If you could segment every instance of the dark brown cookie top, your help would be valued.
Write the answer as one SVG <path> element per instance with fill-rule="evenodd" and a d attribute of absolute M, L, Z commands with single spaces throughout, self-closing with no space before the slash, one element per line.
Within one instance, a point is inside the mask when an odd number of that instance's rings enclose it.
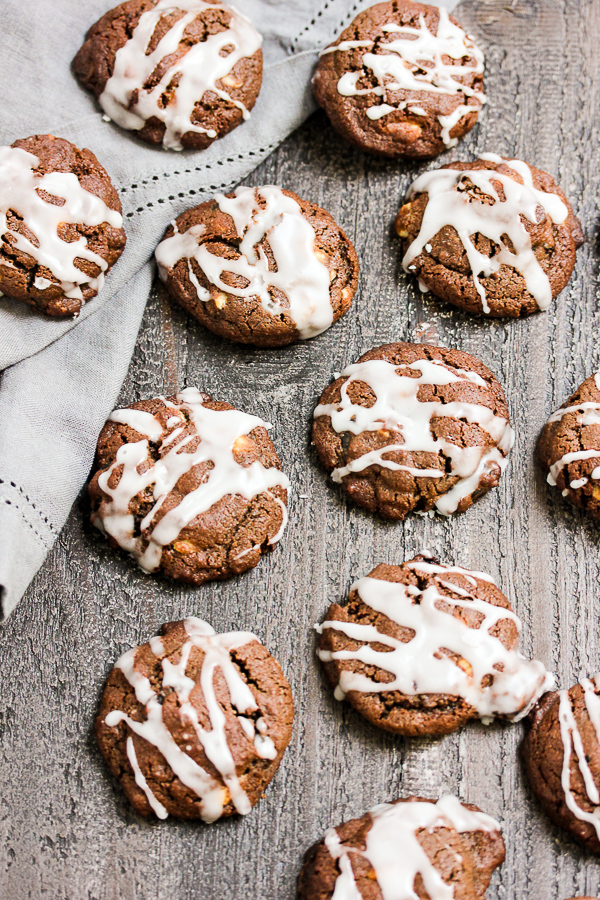
<path fill-rule="evenodd" d="M 213 0 L 209 3 L 202 0 L 128 0 L 106 13 L 90 29 L 73 62 L 74 72 L 84 87 L 94 93 L 105 113 L 117 124 L 126 129 L 136 131 L 141 140 L 175 150 L 186 148 L 203 149 L 247 119 L 260 91 L 263 62 L 261 47 L 262 38 L 247 19 L 235 9 Z"/>
<path fill-rule="evenodd" d="M 487 722 L 497 717 L 516 721 L 525 716 L 541 695 L 554 685 L 554 677 L 547 672 L 541 662 L 525 660 L 518 652 L 520 621 L 512 612 L 508 601 L 489 575 L 439 563 L 430 556 L 421 555 L 399 566 L 382 564 L 352 586 L 346 606 L 332 604 L 321 627 L 318 654 L 338 700 L 346 698 L 368 721 L 389 732 L 411 736 L 438 736 L 453 732 L 472 719 L 480 718 Z"/>
<path fill-rule="evenodd" d="M 594 519 L 600 519 L 600 372 L 584 381 L 573 395 L 550 417 L 541 434 L 538 444 L 538 455 L 550 485 L 556 486 L 569 501 L 583 510 Z"/>
<path fill-rule="evenodd" d="M 172 297 L 207 328 L 224 338 L 261 347 L 277 347 L 320 334 L 349 309 L 358 284 L 358 259 L 350 240 L 326 211 L 289 191 L 270 185 L 257 188 L 241 187 L 226 196 L 220 195 L 182 214 L 171 224 L 156 251 L 159 273 Z"/>
<path fill-rule="evenodd" d="M 420 286 L 445 301 L 468 311 L 499 317 L 515 317 L 546 309 L 568 282 L 575 264 L 576 250 L 583 242 L 583 233 L 569 201 L 550 175 L 519 160 L 505 160 L 493 153 L 473 162 L 455 162 L 419 176 L 410 188 L 407 199 L 396 218 L 396 230 L 402 240 L 404 270 L 418 277 Z"/>
<path fill-rule="evenodd" d="M 127 238 L 122 227 L 121 202 L 108 174 L 90 150 L 78 148 L 69 141 L 49 135 L 35 135 L 0 149 L 0 291 L 33 307 L 37 311 L 54 317 L 78 315 L 84 302 L 96 296 L 103 284 L 106 273 L 123 252 Z"/>
<path fill-rule="evenodd" d="M 513 440 L 504 392 L 493 374 L 478 360 L 463 351 L 424 344 L 393 343 L 373 349 L 345 369 L 337 379 L 326 388 L 314 413 L 313 441 L 323 466 L 351 497 L 362 506 L 385 517 L 401 521 L 409 512 L 436 511 L 444 515 L 465 511 L 473 501 L 497 485 Z"/>
<path fill-rule="evenodd" d="M 242 573 L 255 566 L 263 553 L 273 550 L 285 529 L 288 479 L 281 471 L 281 465 L 262 419 L 242 412 L 190 387 L 175 396 L 143 401 L 112 413 L 99 436 L 93 477 L 89 486 L 93 524 L 107 536 L 110 544 L 128 551 L 146 572 L 157 572 L 196 585 Z"/>
<path fill-rule="evenodd" d="M 392 896 L 391 890 L 401 884 L 424 900 L 437 896 L 442 884 L 452 887 L 454 900 L 484 900 L 492 872 L 504 861 L 505 851 L 499 823 L 470 804 L 462 804 L 456 797 L 446 796 L 436 802 L 418 797 L 410 797 L 378 806 L 363 816 L 329 829 L 323 840 L 308 850 L 299 879 L 297 897 L 301 900 L 331 900 L 336 888 L 343 897 L 358 896 L 364 900 L 383 900 L 383 896 Z"/>
<path fill-rule="evenodd" d="M 96 735 L 101 752 L 134 808 L 143 815 L 171 816 L 212 822 L 223 816 L 248 813 L 276 773 L 292 732 L 293 702 L 290 687 L 278 663 L 252 633 L 215 634 L 210 625 L 194 617 L 162 626 L 161 635 L 123 654 L 109 674 L 96 721 Z"/>
<path fill-rule="evenodd" d="M 313 81 L 316 100 L 325 110 L 336 130 L 352 144 L 375 155 L 395 157 L 433 158 L 453 145 L 475 125 L 483 102 L 483 54 L 445 9 L 406 0 L 391 0 L 370 7 L 359 14 L 334 43 L 322 53 Z"/>
<path fill-rule="evenodd" d="M 554 691 L 546 694 L 530 716 L 530 729 L 522 745 L 522 757 L 531 788 L 548 816 L 554 823 L 568 831 L 572 836 L 595 854 L 600 852 L 600 675 L 589 679 L 585 678 L 568 690 Z"/>

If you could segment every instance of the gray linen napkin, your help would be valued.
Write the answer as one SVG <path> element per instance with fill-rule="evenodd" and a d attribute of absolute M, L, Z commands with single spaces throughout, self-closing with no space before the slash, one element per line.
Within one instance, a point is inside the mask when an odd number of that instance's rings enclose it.
<path fill-rule="evenodd" d="M 368 3 L 349 0 L 238 0 L 238 6 L 264 36 L 265 71 L 261 93 L 250 120 L 205 151 L 176 153 L 150 147 L 104 120 L 92 97 L 78 87 L 69 66 L 89 26 L 115 3 L 110 0 L 2 0 L 0 55 L 4 85 L 16 86 L 16 100 L 3 104 L 1 145 L 32 134 L 52 133 L 93 151 L 110 174 L 121 197 L 128 241 L 126 251 L 109 275 L 100 296 L 85 305 L 79 319 L 52 321 L 32 313 L 26 306 L 8 298 L 0 299 L 0 600 L 0 620 L 14 609 L 56 538 L 89 471 L 98 434 L 117 397 L 129 365 L 153 275 L 152 253 L 171 218 L 210 195 L 238 183 L 305 119 L 314 107 L 309 81 L 320 49 Z M 453 8 L 452 0 L 438 4 Z"/>

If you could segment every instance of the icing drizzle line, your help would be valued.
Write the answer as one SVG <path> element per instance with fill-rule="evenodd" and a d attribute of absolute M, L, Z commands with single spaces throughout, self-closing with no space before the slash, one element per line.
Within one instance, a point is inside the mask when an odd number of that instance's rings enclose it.
<path fill-rule="evenodd" d="M 525 716 L 544 692 L 554 687 L 554 678 L 539 661 L 528 661 L 516 650 L 508 650 L 492 632 L 499 621 L 510 620 L 521 630 L 521 620 L 511 611 L 478 598 L 472 593 L 444 579 L 448 574 L 457 573 L 476 584 L 475 575 L 493 583 L 489 576 L 441 564 L 412 561 L 404 565 L 415 572 L 435 575 L 435 580 L 425 590 L 365 576 L 352 585 L 366 605 L 384 615 L 393 622 L 415 632 L 410 641 L 403 642 L 380 632 L 375 626 L 334 620 L 326 620 L 317 630 L 333 629 L 362 644 L 358 649 L 334 651 L 317 650 L 321 661 L 354 660 L 383 670 L 395 676 L 391 682 L 379 682 L 361 673 L 342 670 L 335 692 L 336 699 L 342 700 L 349 691 L 376 692 L 399 691 L 406 695 L 443 694 L 459 696 L 476 709 L 479 717 L 487 724 L 499 715 L 517 721 Z M 457 606 L 480 614 L 484 618 L 475 629 L 452 614 Z M 376 642 L 390 649 L 383 651 L 375 650 L 370 644 Z M 449 596 L 440 592 L 439 585 L 460 596 Z M 458 661 L 451 659 L 444 650 L 459 657 Z M 491 676 L 492 681 L 487 687 L 481 684 Z"/>
<path fill-rule="evenodd" d="M 600 841 L 600 795 L 586 757 L 582 739 L 574 715 L 568 690 L 560 690 L 559 695 L 559 719 L 563 751 L 563 762 L 561 780 L 567 806 L 577 819 L 593 824 Z M 579 683 L 583 689 L 586 708 L 590 721 L 594 728 L 598 742 L 600 743 L 600 699 L 597 693 L 600 688 L 600 672 L 591 679 L 583 678 Z M 595 810 L 590 813 L 580 807 L 571 788 L 571 777 L 570 764 L 573 749 L 577 758 L 577 764 L 584 782 L 586 793 Z"/>
<path fill-rule="evenodd" d="M 360 62 L 371 71 L 377 82 L 376 87 L 358 88 L 363 71 L 347 72 L 338 80 L 337 89 L 339 94 L 347 97 L 374 94 L 383 101 L 368 108 L 365 113 L 373 121 L 397 110 L 405 109 L 417 115 L 428 115 L 420 104 L 427 104 L 427 98 L 421 98 L 410 106 L 411 100 L 397 101 L 392 95 L 399 91 L 415 91 L 433 94 L 458 95 L 476 98 L 482 106 L 486 101 L 485 94 L 460 82 L 461 76 L 483 73 L 484 57 L 482 52 L 460 27 L 452 23 L 445 8 L 440 8 L 437 33 L 433 34 L 428 28 L 423 14 L 419 18 L 419 28 L 389 23 L 382 26 L 382 32 L 398 34 L 399 39 L 378 45 L 384 53 L 365 52 Z M 447 147 L 455 146 L 459 139 L 450 137 L 450 130 L 467 114 L 478 108 L 461 103 L 448 115 L 437 115 L 442 128 L 441 137 Z M 357 41 L 348 40 L 327 48 L 322 55 L 334 52 L 341 52 L 357 48 L 374 49 L 376 42 L 371 40 Z M 462 65 L 453 65 L 442 61 L 445 55 L 456 61 L 469 56 L 474 62 Z"/>
<path fill-rule="evenodd" d="M 318 257 L 315 247 L 316 235 L 309 221 L 303 216 L 299 204 L 276 186 L 269 185 L 258 188 L 238 187 L 231 199 L 220 193 L 215 198 L 221 210 L 231 216 L 241 241 L 237 259 L 226 259 L 212 254 L 206 245 L 200 242 L 205 229 L 204 225 L 193 226 L 184 233 L 177 233 L 161 242 L 155 252 L 161 278 L 166 280 L 168 270 L 182 258 L 187 257 L 191 280 L 201 301 L 208 302 L 212 294 L 199 283 L 189 262 L 194 258 L 211 284 L 226 294 L 241 298 L 258 297 L 265 312 L 277 318 L 283 313 L 288 314 L 296 326 L 302 339 L 319 335 L 333 323 L 333 312 L 330 300 L 330 271 Z M 235 286 L 222 279 L 232 274 L 248 283 L 243 287 Z M 261 243 L 267 239 L 276 265 L 274 271 Z M 287 297 L 289 307 L 282 304 L 277 294 Z"/>
<path fill-rule="evenodd" d="M 568 216 L 568 208 L 558 195 L 534 188 L 531 168 L 523 161 L 511 159 L 505 160 L 493 153 L 481 154 L 480 159 L 508 166 L 521 176 L 523 184 L 496 170 L 480 169 L 459 170 L 443 168 L 424 173 L 413 182 L 408 194 L 409 200 L 421 193 L 428 193 L 428 199 L 419 234 L 407 249 L 402 261 L 404 271 L 410 271 L 410 265 L 442 228 L 449 226 L 455 229 L 465 249 L 471 270 L 473 282 L 480 297 L 484 313 L 490 312 L 485 289 L 479 278 L 497 274 L 503 264 L 516 269 L 524 278 L 527 290 L 534 298 L 540 310 L 547 309 L 552 299 L 551 284 L 533 251 L 530 235 L 521 220 L 522 216 L 535 225 L 538 221 L 538 206 L 542 208 L 556 226 L 562 224 Z M 478 232 L 500 247 L 500 251 L 491 258 L 478 251 L 472 239 Z M 495 201 L 491 204 L 483 203 L 463 186 L 469 181 L 481 192 Z M 501 184 L 506 199 L 501 200 L 493 182 Z M 510 250 L 504 239 L 507 235 L 515 251 Z"/>
<path fill-rule="evenodd" d="M 276 467 L 267 468 L 257 459 L 248 467 L 235 462 L 234 452 L 237 442 L 257 427 L 271 427 L 261 419 L 235 409 L 216 411 L 204 406 L 202 394 L 196 388 L 187 388 L 176 395 L 176 403 L 164 402 L 174 410 L 169 420 L 174 429 L 165 434 L 160 422 L 150 413 L 133 409 L 115 410 L 108 420 L 123 423 L 146 436 L 144 440 L 121 445 L 112 465 L 99 476 L 98 485 L 110 500 L 103 502 L 102 515 L 96 513 L 92 520 L 94 525 L 114 538 L 121 547 L 130 552 L 145 571 L 152 572 L 159 567 L 163 548 L 175 540 L 181 531 L 197 516 L 228 495 L 241 495 L 248 500 L 277 486 L 288 489 L 290 479 Z M 183 496 L 179 503 L 155 521 L 156 515 L 179 480 L 194 467 L 207 462 L 213 463 L 208 476 L 198 487 Z M 132 498 L 152 485 L 155 504 L 140 524 L 140 534 L 136 536 L 134 517 L 129 508 Z M 143 468 L 149 459 L 149 441 L 158 443 L 158 459 L 147 469 Z M 284 503 L 271 494 L 281 505 L 283 516 L 282 527 L 269 543 L 277 543 L 288 519 Z M 122 465 L 122 473 L 115 487 L 109 486 L 113 472 Z M 192 433 L 183 436 L 187 421 L 184 410 L 195 428 Z M 186 445 L 197 442 L 197 448 L 186 453 Z"/>
<path fill-rule="evenodd" d="M 118 211 L 110 209 L 102 199 L 84 189 L 74 173 L 54 172 L 43 174 L 34 171 L 40 164 L 39 158 L 21 148 L 6 146 L 0 148 L 0 236 L 8 244 L 33 258 L 37 265 L 48 269 L 59 283 L 66 297 L 83 300 L 81 285 L 88 285 L 97 293 L 102 287 L 108 262 L 88 247 L 86 237 L 81 234 L 77 240 L 62 240 L 57 230 L 63 223 L 92 227 L 107 223 L 115 229 L 122 228 L 122 216 Z M 8 210 L 13 210 L 21 219 L 37 243 L 21 233 L 11 230 L 7 218 Z M 101 270 L 97 276 L 90 276 L 74 265 L 78 258 L 91 262 Z M 51 280 L 37 275 L 33 285 L 40 290 L 45 290 L 53 284 Z M 63 200 L 62 205 L 45 201 L 41 192 Z M 2 266 L 10 266 L 9 261 L 3 260 Z"/>
<path fill-rule="evenodd" d="M 453 401 L 445 404 L 438 400 L 427 402 L 417 399 L 420 385 L 445 385 L 458 382 L 469 382 L 486 387 L 484 380 L 474 372 L 466 372 L 436 360 L 420 359 L 412 363 L 396 365 L 385 360 L 374 359 L 349 365 L 340 375 L 347 380 L 341 385 L 341 401 L 328 404 L 318 404 L 313 417 L 329 416 L 334 430 L 339 433 L 350 432 L 357 435 L 365 431 L 388 429 L 401 433 L 403 441 L 371 451 L 341 467 L 334 470 L 331 477 L 338 484 L 350 473 L 362 472 L 371 465 L 378 465 L 388 469 L 405 471 L 417 478 L 422 477 L 438 478 L 446 475 L 445 468 L 417 468 L 383 458 L 393 451 L 444 453 L 451 463 L 451 474 L 458 477 L 457 483 L 436 501 L 435 506 L 440 514 L 449 515 L 457 510 L 459 503 L 476 489 L 482 476 L 496 465 L 503 471 L 507 464 L 506 458 L 514 439 L 513 430 L 505 418 L 494 415 L 490 409 L 477 403 Z M 431 420 L 437 417 L 455 417 L 478 425 L 488 433 L 497 445 L 487 449 L 481 446 L 463 448 L 441 437 L 435 438 L 431 430 Z M 348 395 L 348 385 L 354 381 L 366 383 L 376 395 L 376 402 L 369 408 L 353 403 Z M 396 373 L 398 368 L 410 368 L 420 373 L 416 378 Z"/>
<path fill-rule="evenodd" d="M 417 834 L 422 828 L 430 833 L 439 828 L 449 828 L 459 833 L 478 831 L 490 833 L 501 830 L 498 821 L 479 811 L 469 810 L 455 796 L 445 795 L 435 803 L 422 801 L 381 804 L 370 811 L 372 823 L 366 837 L 366 848 L 362 850 L 342 843 L 336 829 L 331 827 L 325 835 L 324 842 L 332 858 L 337 860 L 340 870 L 332 900 L 361 900 L 362 896 L 355 881 L 351 860 L 353 855 L 365 858 L 373 868 L 383 900 L 419 900 L 413 884 L 419 874 L 430 900 L 453 900 L 454 888 L 443 879 L 418 840 Z"/>
<path fill-rule="evenodd" d="M 246 714 L 256 712 L 258 707 L 250 688 L 241 676 L 230 655 L 232 651 L 258 639 L 252 633 L 236 632 L 217 635 L 211 626 L 198 618 L 190 617 L 183 622 L 188 639 L 181 648 L 179 663 L 173 665 L 167 657 L 161 660 L 163 686 L 174 688 L 183 719 L 188 721 L 205 753 L 222 778 L 222 783 L 202 767 L 177 744 L 163 719 L 161 703 L 148 678 L 134 669 L 137 647 L 127 652 L 115 663 L 134 689 L 137 700 L 144 708 L 145 719 L 141 723 L 119 710 L 112 711 L 104 718 L 107 727 L 114 727 L 124 720 L 131 732 L 158 749 L 177 778 L 201 799 L 202 819 L 209 823 L 219 818 L 230 797 L 237 812 L 244 815 L 250 811 L 251 805 L 236 773 L 235 765 L 226 737 L 225 716 L 215 693 L 214 684 L 215 672 L 219 668 L 226 681 L 232 705 L 238 711 L 237 719 L 246 738 L 252 742 L 259 757 L 272 760 L 277 757 L 277 750 L 271 738 L 265 733 L 266 725 L 261 716 L 256 722 Z M 204 653 L 199 681 L 210 720 L 210 729 L 204 729 L 200 724 L 197 712 L 189 697 L 197 682 L 185 675 L 191 652 L 195 646 Z M 137 784 L 144 792 L 154 812 L 161 820 L 168 816 L 167 810 L 151 790 L 139 766 L 132 736 L 127 737 L 126 750 Z M 151 643 L 152 652 L 158 657 L 165 651 L 161 638 L 154 638 Z"/>
<path fill-rule="evenodd" d="M 208 91 L 240 109 L 245 120 L 251 116 L 246 107 L 217 85 L 217 81 L 235 88 L 241 86 L 230 73 L 241 59 L 253 56 L 262 45 L 262 38 L 249 21 L 234 8 L 197 0 L 160 0 L 155 6 L 143 13 L 129 40 L 117 51 L 113 73 L 98 101 L 109 117 L 124 129 L 140 130 L 151 117 L 165 123 L 163 146 L 168 149 L 182 150 L 181 137 L 187 132 L 205 133 L 211 139 L 217 137 L 217 133 L 191 121 L 195 106 Z M 229 25 L 225 30 L 208 35 L 206 39 L 190 46 L 185 55 L 168 67 L 160 81 L 150 90 L 144 87 L 161 62 L 178 51 L 186 30 L 199 14 L 210 8 L 232 13 Z M 148 48 L 156 28 L 162 19 L 180 11 L 184 13 L 165 34 L 150 53 Z M 166 93 L 169 98 L 165 106 L 163 97 Z"/>

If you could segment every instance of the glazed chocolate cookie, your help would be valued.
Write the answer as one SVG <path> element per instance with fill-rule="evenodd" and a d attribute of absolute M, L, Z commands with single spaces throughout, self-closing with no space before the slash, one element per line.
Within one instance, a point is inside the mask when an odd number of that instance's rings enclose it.
<path fill-rule="evenodd" d="M 117 260 L 125 248 L 126 238 L 122 226 L 121 203 L 108 174 L 90 150 L 79 149 L 68 141 L 51 135 L 36 135 L 0 148 L 0 292 L 31 306 L 37 311 L 55 317 L 78 315 L 84 302 L 96 296 L 102 287 L 106 273 Z"/>
<path fill-rule="evenodd" d="M 494 154 L 486 154 L 473 163 L 456 162 L 419 176 L 412 185 L 396 220 L 396 230 L 403 243 L 403 268 L 418 277 L 421 289 L 431 291 L 436 297 L 470 312 L 499 317 L 515 317 L 546 309 L 568 282 L 575 264 L 576 250 L 584 241 L 581 226 L 564 194 L 549 175 L 518 160 L 504 159 Z"/>
<path fill-rule="evenodd" d="M 212 580 L 221 580 L 255 567 L 263 553 L 273 550 L 285 529 L 288 479 L 280 470 L 281 466 L 262 419 L 239 411 L 227 403 L 215 401 L 193 388 L 187 388 L 175 396 L 143 401 L 112 413 L 99 436 L 94 475 L 89 486 L 93 524 L 107 536 L 110 544 L 128 551 L 146 572 L 159 573 L 196 585 Z"/>
<path fill-rule="evenodd" d="M 577 390 L 548 421 L 543 430 L 538 443 L 538 455 L 550 485 L 558 487 L 564 497 L 595 519 L 600 519 L 600 371 L 584 381 Z"/>
<path fill-rule="evenodd" d="M 73 61 L 74 72 L 84 87 L 93 92 L 105 113 L 122 128 L 135 131 L 142 140 L 174 150 L 186 148 L 203 149 L 247 119 L 260 91 L 263 62 L 261 47 L 262 38 L 247 19 L 235 9 L 213 0 L 209 3 L 202 0 L 128 0 L 105 14 L 89 29 L 84 43 Z"/>
<path fill-rule="evenodd" d="M 458 350 L 424 344 L 393 343 L 373 349 L 345 369 L 324 392 L 314 414 L 313 441 L 323 466 L 356 503 L 389 519 L 402 520 L 410 512 L 436 511 L 444 515 L 465 511 L 473 501 L 497 485 L 514 438 L 503 390 L 493 375 L 478 359 Z"/>
<path fill-rule="evenodd" d="M 505 860 L 505 850 L 499 823 L 470 804 L 463 804 L 454 796 L 445 796 L 436 802 L 417 797 L 411 797 L 379 805 L 361 817 L 329 829 L 321 842 L 314 845 L 306 854 L 298 885 L 297 900 L 329 900 L 333 897 L 373 900 L 400 895 L 398 888 L 403 886 L 402 896 L 424 898 L 452 897 L 456 900 L 484 900 L 492 872 Z"/>
<path fill-rule="evenodd" d="M 196 617 L 162 626 L 161 635 L 123 654 L 109 674 L 96 721 L 96 734 L 99 748 L 132 805 L 143 815 L 154 813 L 161 819 L 171 816 L 212 822 L 224 816 L 249 813 L 276 772 L 292 734 L 293 702 L 290 687 L 278 663 L 252 633 L 215 634 L 211 626 Z"/>
<path fill-rule="evenodd" d="M 366 719 L 385 731 L 410 736 L 438 736 L 453 732 L 472 719 L 481 718 L 485 723 L 497 718 L 516 721 L 525 716 L 545 691 L 554 687 L 554 679 L 539 661 L 527 661 L 518 651 L 520 620 L 511 610 L 508 601 L 488 575 L 438 563 L 431 557 L 421 555 L 399 566 L 380 564 L 369 575 L 353 583 L 346 606 L 332 604 L 321 627 L 318 654 L 338 700 L 347 699 Z"/>
<path fill-rule="evenodd" d="M 590 679 L 585 678 L 568 690 L 555 691 L 545 695 L 530 716 L 530 729 L 522 745 L 522 757 L 531 788 L 549 818 L 594 853 L 600 854 L 600 674 Z"/>
<path fill-rule="evenodd" d="M 220 195 L 182 214 L 171 224 L 156 251 L 159 273 L 171 296 L 187 311 L 211 331 L 229 340 L 265 347 L 277 347 L 320 334 L 349 309 L 358 284 L 358 260 L 351 242 L 325 210 L 275 186 L 241 187 L 226 196 Z"/>
<path fill-rule="evenodd" d="M 432 158 L 452 146 L 474 126 L 485 98 L 483 91 L 483 54 L 445 9 L 404 0 L 391 0 L 370 7 L 359 14 L 334 43 L 322 53 L 313 81 L 314 93 L 318 103 L 324 108 L 334 128 L 345 138 L 359 148 L 376 155 L 390 157 Z"/>

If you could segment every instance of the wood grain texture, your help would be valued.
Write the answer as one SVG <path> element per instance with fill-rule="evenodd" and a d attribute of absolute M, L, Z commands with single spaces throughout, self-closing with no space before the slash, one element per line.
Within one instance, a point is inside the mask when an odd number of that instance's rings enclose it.
<path fill-rule="evenodd" d="M 361 262 L 360 290 L 350 313 L 318 339 L 275 352 L 245 349 L 214 338 L 170 304 L 157 287 L 149 302 L 134 359 L 120 399 L 123 404 L 192 384 L 274 423 L 273 438 L 293 484 L 289 528 L 279 548 L 255 570 L 239 579 L 194 590 L 150 579 L 125 558 L 111 552 L 86 523 L 84 503 L 77 504 L 55 548 L 20 606 L 0 631 L 0 898 L 67 900 L 292 900 L 303 851 L 331 824 L 359 814 L 377 802 L 413 792 L 432 797 L 450 791 L 503 820 L 507 861 L 494 878 L 487 900 L 562 900 L 575 894 L 598 894 L 600 866 L 545 820 L 523 782 L 517 756 L 522 727 L 471 726 L 440 741 L 407 741 L 377 732 L 350 709 L 334 701 L 315 661 L 313 627 L 333 600 L 344 598 L 351 580 L 381 562 L 401 562 L 426 546 L 444 560 L 491 572 L 524 622 L 523 649 L 556 670 L 561 687 L 600 667 L 598 528 L 549 492 L 534 459 L 534 442 L 549 413 L 600 365 L 597 201 L 600 178 L 600 4 L 595 0 L 467 0 L 456 14 L 486 49 L 488 104 L 474 133 L 445 157 L 468 159 L 485 150 L 523 158 L 556 176 L 583 221 L 587 237 L 572 281 L 549 312 L 523 321 L 484 321 L 442 307 L 420 295 L 401 272 L 391 223 L 409 184 L 421 167 L 369 159 L 341 142 L 318 113 L 253 174 L 250 184 L 277 183 L 327 208 L 355 242 Z M 211 825 L 146 822 L 133 813 L 108 775 L 90 732 L 104 677 L 120 653 L 154 634 L 162 622 L 197 614 L 220 630 L 253 629 L 279 659 L 292 684 L 297 711 L 293 740 L 267 796 L 247 818 Z M 502 485 L 462 516 L 450 520 L 410 518 L 403 524 L 388 524 L 346 503 L 319 468 L 309 445 L 309 424 L 315 401 L 333 374 L 375 344 L 414 337 L 417 324 L 425 320 L 441 344 L 457 346 L 481 358 L 498 376 L 506 390 L 517 438 Z"/>

